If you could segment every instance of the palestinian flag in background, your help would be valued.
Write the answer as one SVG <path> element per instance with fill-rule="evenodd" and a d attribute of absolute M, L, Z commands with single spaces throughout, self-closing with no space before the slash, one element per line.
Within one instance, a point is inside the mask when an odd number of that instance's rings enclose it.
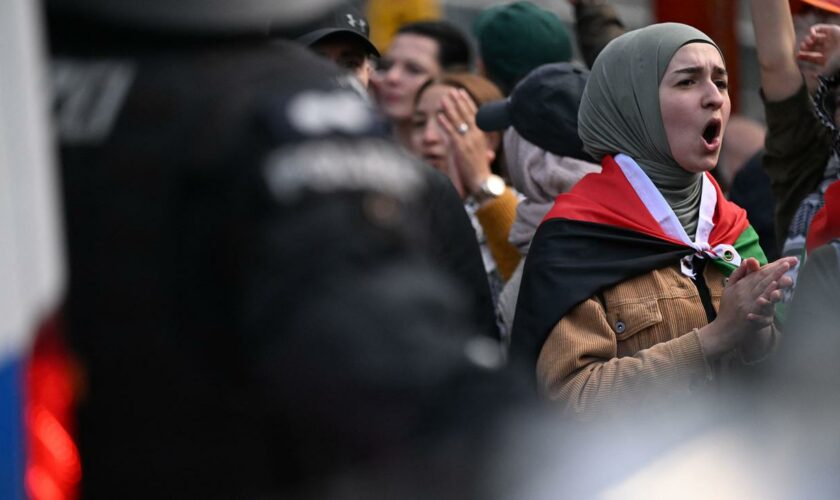
<path fill-rule="evenodd" d="M 557 322 L 574 307 L 600 291 L 626 280 L 653 270 L 680 263 L 684 275 L 693 276 L 691 262 L 694 255 L 709 259 L 727 276 L 746 258 L 755 257 L 764 265 L 767 259 L 758 243 L 758 236 L 747 220 L 745 211 L 726 199 L 710 174 L 705 175 L 696 240 L 691 241 L 665 200 L 637 164 L 625 155 L 604 158 L 602 173 L 586 175 L 570 192 L 560 195 L 536 232 L 526 260 L 511 338 L 511 356 L 534 367 L 544 341 Z"/>

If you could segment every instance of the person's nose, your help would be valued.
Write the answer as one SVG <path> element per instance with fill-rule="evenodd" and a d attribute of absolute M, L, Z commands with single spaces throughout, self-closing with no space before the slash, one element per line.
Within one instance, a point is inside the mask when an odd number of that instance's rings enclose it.
<path fill-rule="evenodd" d="M 424 144 L 429 145 L 437 144 L 441 141 L 442 137 L 439 126 L 435 122 L 435 117 L 431 117 L 426 123 L 424 128 L 423 133 L 422 139 Z"/>
<path fill-rule="evenodd" d="M 383 78 L 384 82 L 393 85 L 397 83 L 400 79 L 401 75 L 401 71 L 396 64 L 388 68 L 384 73 Z"/>
<path fill-rule="evenodd" d="M 729 97 L 725 89 L 721 89 L 715 82 L 710 80 L 706 82 L 704 87 L 703 106 L 713 109 L 717 109 L 721 108 Z"/>

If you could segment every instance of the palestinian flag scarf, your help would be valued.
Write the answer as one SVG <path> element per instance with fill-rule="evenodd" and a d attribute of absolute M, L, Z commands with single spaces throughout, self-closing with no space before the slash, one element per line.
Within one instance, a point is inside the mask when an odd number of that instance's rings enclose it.
<path fill-rule="evenodd" d="M 512 333 L 511 355 L 514 360 L 525 361 L 534 366 L 542 346 L 551 330 L 572 308 L 600 291 L 636 276 L 679 263 L 683 274 L 696 279 L 693 267 L 694 259 L 710 259 L 727 277 L 746 257 L 755 257 L 764 265 L 766 258 L 758 243 L 758 236 L 747 220 L 745 211 L 727 200 L 710 174 L 704 174 L 697 232 L 694 241 L 689 238 L 673 211 L 653 183 L 630 157 L 620 154 L 603 160 L 601 174 L 588 174 L 568 193 L 560 194 L 536 232 L 526 259 Z"/>

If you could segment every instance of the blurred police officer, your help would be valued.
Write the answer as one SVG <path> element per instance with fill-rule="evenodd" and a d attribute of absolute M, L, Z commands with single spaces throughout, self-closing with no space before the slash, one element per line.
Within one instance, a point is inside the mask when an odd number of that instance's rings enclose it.
<path fill-rule="evenodd" d="M 301 25 L 321 14 L 326 2 L 242 1 L 233 10 L 226 1 L 196 0 L 187 2 L 86 0 L 48 3 L 55 125 L 60 141 L 70 275 L 66 311 L 69 338 L 82 363 L 83 397 L 76 440 L 82 459 L 82 492 L 85 498 L 263 498 L 300 490 L 348 467 L 411 449 L 470 397 L 452 397 L 498 364 L 492 341 L 475 339 L 471 296 L 463 294 L 459 283 L 438 274 L 424 249 L 425 229 L 435 225 L 416 207 L 429 204 L 432 177 L 383 139 L 378 121 L 343 70 L 291 42 L 268 43 L 268 26 Z"/>

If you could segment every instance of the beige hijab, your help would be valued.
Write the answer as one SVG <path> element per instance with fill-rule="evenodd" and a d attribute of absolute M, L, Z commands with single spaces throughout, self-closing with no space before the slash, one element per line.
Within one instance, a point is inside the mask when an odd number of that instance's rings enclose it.
<path fill-rule="evenodd" d="M 508 161 L 507 166 L 511 182 L 515 189 L 524 196 L 517 206 L 515 220 L 510 230 L 509 242 L 518 248 L 522 255 L 526 255 L 535 231 L 554 203 L 555 198 L 561 193 L 567 192 L 585 175 L 592 172 L 600 172 L 601 166 L 570 157 L 555 155 L 529 142 L 520 135 L 513 126 L 504 133 L 504 150 Z"/>

